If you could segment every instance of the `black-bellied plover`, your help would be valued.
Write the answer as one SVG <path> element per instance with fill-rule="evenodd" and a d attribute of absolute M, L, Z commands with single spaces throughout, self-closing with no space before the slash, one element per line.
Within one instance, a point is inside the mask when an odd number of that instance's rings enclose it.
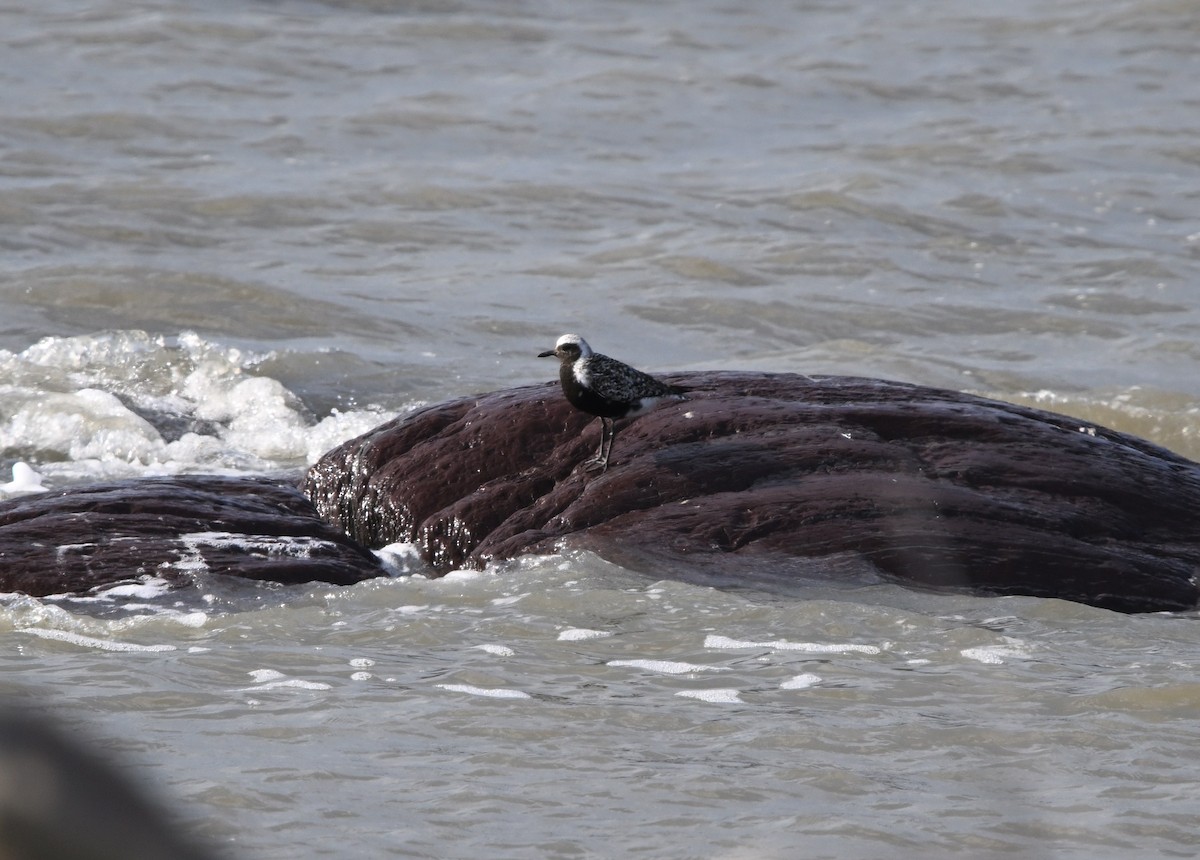
<path fill-rule="evenodd" d="M 560 381 L 567 400 L 579 410 L 601 418 L 601 439 L 598 453 L 583 464 L 586 470 L 606 470 L 615 432 L 614 419 L 634 416 L 648 410 L 665 397 L 683 401 L 686 389 L 666 384 L 645 373 L 605 355 L 593 352 L 585 340 L 577 334 L 564 334 L 557 340 L 555 349 L 539 353 L 539 357 L 557 356 L 560 361 Z"/>

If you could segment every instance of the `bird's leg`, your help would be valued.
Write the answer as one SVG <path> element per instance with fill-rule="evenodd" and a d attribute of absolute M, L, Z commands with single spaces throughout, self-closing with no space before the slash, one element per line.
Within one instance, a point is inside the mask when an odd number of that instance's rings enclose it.
<path fill-rule="evenodd" d="M 607 444 L 605 444 L 605 440 L 602 436 L 602 448 L 601 459 L 602 471 L 607 469 L 612 447 L 615 437 L 615 419 L 611 418 L 607 418 L 602 420 L 607 423 Z"/>
<path fill-rule="evenodd" d="M 596 455 L 588 460 L 584 464 L 585 469 L 589 471 L 599 470 L 603 473 L 607 468 L 609 455 L 611 451 L 612 442 L 615 435 L 613 418 L 601 417 L 601 434 L 600 445 Z"/>

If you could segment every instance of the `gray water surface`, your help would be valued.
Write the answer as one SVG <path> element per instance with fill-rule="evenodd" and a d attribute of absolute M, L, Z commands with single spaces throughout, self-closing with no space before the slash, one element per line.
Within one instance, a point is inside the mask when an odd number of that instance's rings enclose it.
<path fill-rule="evenodd" d="M 555 369 L 533 357 L 566 330 L 646 370 L 718 368 L 870 375 L 966 390 L 1052 409 L 1133 433 L 1200 460 L 1200 18 L 1187 2 L 875 3 L 185 3 L 48 2 L 0 7 L 0 464 L 28 461 L 50 486 L 176 472 L 293 473 L 342 440 L 422 403 L 551 378 Z M 820 590 L 790 598 L 654 582 L 589 555 L 555 555 L 432 582 L 415 575 L 350 587 L 259 588 L 200 577 L 194 592 L 164 595 L 151 582 L 95 601 L 0 599 L 0 686 L 8 702 L 35 703 L 146 780 L 192 831 L 236 857 L 774 857 L 1195 857 L 1200 637 L 1194 616 L 1129 617 L 1056 601 L 933 596 L 888 587 Z"/>

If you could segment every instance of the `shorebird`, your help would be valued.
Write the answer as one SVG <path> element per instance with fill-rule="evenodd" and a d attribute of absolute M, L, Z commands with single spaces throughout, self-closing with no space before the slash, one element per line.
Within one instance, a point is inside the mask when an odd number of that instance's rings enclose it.
<path fill-rule="evenodd" d="M 556 356 L 560 361 L 560 381 L 567 400 L 578 409 L 601 418 L 601 442 L 596 455 L 583 463 L 585 470 L 606 470 L 615 432 L 614 419 L 634 416 L 650 409 L 665 397 L 684 401 L 686 389 L 670 385 L 619 361 L 593 351 L 585 340 L 577 334 L 565 334 L 558 338 L 554 349 L 539 353 L 538 357 Z"/>

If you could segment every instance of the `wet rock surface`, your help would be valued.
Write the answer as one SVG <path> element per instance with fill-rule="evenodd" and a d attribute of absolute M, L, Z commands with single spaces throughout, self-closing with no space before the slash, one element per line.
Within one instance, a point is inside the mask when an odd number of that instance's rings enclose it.
<path fill-rule="evenodd" d="M 189 476 L 116 482 L 43 493 L 0 502 L 0 591 L 16 591 L 36 596 L 64 593 L 79 593 L 148 575 L 160 576 L 175 584 L 187 584 L 191 572 L 210 572 L 285 583 L 316 581 L 349 584 L 384 574 L 374 555 L 319 519 L 307 498 L 295 487 L 271 479 Z"/>

